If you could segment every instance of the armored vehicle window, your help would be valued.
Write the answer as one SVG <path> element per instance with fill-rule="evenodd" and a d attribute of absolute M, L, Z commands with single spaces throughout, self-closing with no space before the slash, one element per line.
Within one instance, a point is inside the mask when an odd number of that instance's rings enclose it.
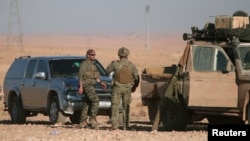
<path fill-rule="evenodd" d="M 217 48 L 211 47 L 198 46 L 193 48 L 193 59 L 194 69 L 197 71 L 221 71 L 226 69 L 227 63 L 227 59 L 223 52 Z"/>
<path fill-rule="evenodd" d="M 25 76 L 25 78 L 32 78 L 34 70 L 37 60 L 31 60 L 28 65 L 27 70 Z"/>
<path fill-rule="evenodd" d="M 194 69 L 197 71 L 210 71 L 212 70 L 213 52 L 213 48 L 205 47 L 197 47 L 193 48 L 193 59 Z"/>
<path fill-rule="evenodd" d="M 239 51 L 240 57 L 242 64 L 243 68 L 246 69 L 250 69 L 250 47 L 239 47 Z"/>
<path fill-rule="evenodd" d="M 215 52 L 216 50 L 215 54 L 216 52 L 214 63 L 214 70 L 217 71 L 221 71 L 226 70 L 227 64 L 227 58 L 225 56 L 220 50 L 216 49 Z"/>

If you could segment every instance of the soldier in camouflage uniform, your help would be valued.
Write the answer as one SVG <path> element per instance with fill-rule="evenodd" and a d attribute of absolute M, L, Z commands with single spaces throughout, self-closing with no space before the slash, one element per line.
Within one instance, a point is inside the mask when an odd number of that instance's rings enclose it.
<path fill-rule="evenodd" d="M 105 88 L 106 88 L 106 84 L 99 79 L 100 75 L 99 71 L 98 71 L 96 66 L 93 62 L 95 59 L 95 52 L 93 49 L 89 49 L 86 54 L 87 59 L 81 63 L 81 65 L 79 71 L 79 88 L 78 93 L 81 94 L 85 94 L 85 101 L 83 106 L 82 113 L 80 120 L 80 127 L 84 127 L 84 128 L 88 126 L 88 121 L 87 123 L 88 116 L 89 114 L 89 124 L 94 127 L 97 127 L 99 123 L 97 121 L 96 117 L 98 112 L 99 104 L 99 98 L 95 90 L 94 85 L 96 83 L 101 83 L 101 85 Z"/>
<path fill-rule="evenodd" d="M 118 124 L 119 112 L 120 103 L 122 100 L 123 114 L 123 128 L 124 130 L 128 129 L 129 125 L 130 104 L 131 102 L 131 91 L 134 92 L 139 83 L 139 76 L 138 71 L 135 65 L 131 62 L 128 59 L 129 50 L 127 48 L 123 47 L 118 50 L 118 52 L 119 60 L 113 61 L 107 66 L 106 71 L 108 74 L 112 72 L 114 72 L 114 76 L 112 88 L 112 100 L 111 98 L 112 106 L 111 123 L 112 125 L 111 130 L 115 130 L 118 129 L 119 123 Z M 131 77 L 130 76 L 126 76 L 126 74 L 119 74 L 122 65 L 127 65 L 128 67 L 131 72 Z M 117 74 L 122 75 L 123 75 L 127 78 L 131 78 L 132 79 L 131 81 L 126 83 L 120 82 L 117 78 Z"/>

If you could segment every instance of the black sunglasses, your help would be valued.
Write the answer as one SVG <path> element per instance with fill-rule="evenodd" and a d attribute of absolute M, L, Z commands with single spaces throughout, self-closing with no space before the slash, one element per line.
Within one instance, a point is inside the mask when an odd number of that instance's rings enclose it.
<path fill-rule="evenodd" d="M 95 56 L 97 54 L 88 54 L 91 56 Z"/>

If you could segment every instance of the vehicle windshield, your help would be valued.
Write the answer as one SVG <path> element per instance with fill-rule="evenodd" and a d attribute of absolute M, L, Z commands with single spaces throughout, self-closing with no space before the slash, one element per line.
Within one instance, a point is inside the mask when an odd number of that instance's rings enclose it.
<path fill-rule="evenodd" d="M 78 76 L 80 66 L 83 60 L 84 59 L 67 59 L 63 60 L 51 60 L 49 63 L 50 67 L 51 77 L 68 76 Z M 102 76 L 105 76 L 106 74 L 104 69 L 102 65 L 96 60 L 94 63 L 96 64 L 97 68 Z"/>
<path fill-rule="evenodd" d="M 241 46 L 238 48 L 240 59 L 242 63 L 243 68 L 249 70 L 250 68 L 250 46 Z"/>

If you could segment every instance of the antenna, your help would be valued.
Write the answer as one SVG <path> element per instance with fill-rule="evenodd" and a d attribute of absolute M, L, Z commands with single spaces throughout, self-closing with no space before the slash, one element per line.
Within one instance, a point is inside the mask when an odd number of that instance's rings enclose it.
<path fill-rule="evenodd" d="M 21 27 L 21 23 L 19 13 L 18 0 L 11 0 L 10 5 L 9 17 L 8 30 L 7 44 L 7 48 L 11 47 L 12 46 L 20 46 L 22 50 L 23 46 L 22 31 Z"/>
<path fill-rule="evenodd" d="M 148 5 L 145 6 L 146 14 L 146 47 L 148 52 L 149 52 L 150 46 L 149 39 L 150 41 L 149 37 L 150 39 L 149 26 L 149 14 L 150 6 Z"/>

